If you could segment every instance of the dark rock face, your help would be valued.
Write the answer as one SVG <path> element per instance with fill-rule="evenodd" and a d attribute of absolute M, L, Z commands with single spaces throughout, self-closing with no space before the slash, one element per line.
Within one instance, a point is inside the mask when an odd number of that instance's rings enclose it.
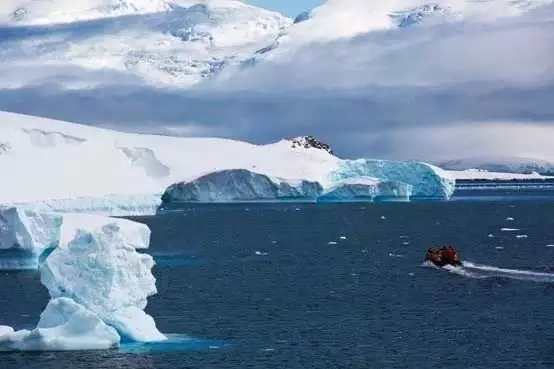
<path fill-rule="evenodd" d="M 292 146 L 293 148 L 298 147 L 311 148 L 315 148 L 327 151 L 328 153 L 333 154 L 333 152 L 329 145 L 322 142 L 316 139 L 315 137 L 311 136 L 301 136 L 303 137 L 298 137 L 291 140 L 292 142 Z"/>

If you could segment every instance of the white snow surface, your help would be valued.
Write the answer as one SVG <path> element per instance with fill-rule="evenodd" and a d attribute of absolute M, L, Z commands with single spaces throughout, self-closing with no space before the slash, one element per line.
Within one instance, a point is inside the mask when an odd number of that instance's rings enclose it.
<path fill-rule="evenodd" d="M 138 248 L 148 248 L 150 231 L 147 226 L 133 221 L 79 214 L 62 214 L 63 228 L 44 230 L 44 234 L 59 234 L 59 241 L 55 248 L 44 251 L 39 267 L 42 284 L 48 288 L 51 299 L 35 329 L 17 331 L 5 326 L 0 327 L 0 350 L 6 351 L 19 350 L 37 350 L 41 351 L 106 349 L 119 346 L 120 341 L 156 342 L 167 339 L 156 327 L 154 319 L 144 312 L 148 297 L 157 293 L 154 277 L 151 272 L 154 262 L 150 255 L 137 252 Z M 46 222 L 45 228 L 53 226 Z M 43 218 L 48 218 L 43 214 L 38 214 Z"/>
<path fill-rule="evenodd" d="M 453 186 L 449 174 L 431 165 L 378 161 L 375 174 L 372 168 L 355 161 L 343 160 L 321 149 L 292 146 L 289 139 L 266 145 L 257 145 L 226 139 L 173 137 L 124 133 L 64 122 L 0 112 L 0 139 L 7 149 L 0 155 L 0 172 L 10 173 L 9 180 L 3 180 L 0 195 L 0 204 L 16 204 L 20 207 L 33 210 L 82 211 L 122 215 L 139 213 L 150 214 L 161 200 L 154 201 L 154 196 L 161 194 L 172 184 L 191 181 L 206 174 L 221 170 L 241 168 L 261 173 L 269 177 L 300 179 L 319 182 L 324 188 L 329 188 L 337 180 L 353 177 L 368 176 L 401 181 L 414 186 L 414 193 L 430 193 L 448 198 L 452 194 Z M 398 173 L 387 172 L 388 164 Z"/>
<path fill-rule="evenodd" d="M 32 330 L 13 331 L 12 327 L 4 327 L 4 334 L 2 334 L 2 327 L 0 327 L 0 351 L 59 351 L 82 350 L 98 350 L 118 347 L 120 343 L 120 337 L 115 329 L 107 325 L 94 313 L 68 298 L 58 298 L 50 301 L 42 314 L 37 327 Z"/>

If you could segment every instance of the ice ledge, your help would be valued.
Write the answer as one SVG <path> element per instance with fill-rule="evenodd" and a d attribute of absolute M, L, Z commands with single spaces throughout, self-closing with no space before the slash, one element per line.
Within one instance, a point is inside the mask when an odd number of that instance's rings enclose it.
<path fill-rule="evenodd" d="M 29 210 L 37 212 L 83 213 L 114 217 L 117 216 L 138 216 L 155 215 L 157 209 L 161 203 L 161 193 L 156 193 L 152 194 L 112 195 L 93 197 L 81 197 L 62 199 L 48 199 L 39 201 L 10 203 L 0 204 L 0 207 L 15 207 L 21 210 Z"/>

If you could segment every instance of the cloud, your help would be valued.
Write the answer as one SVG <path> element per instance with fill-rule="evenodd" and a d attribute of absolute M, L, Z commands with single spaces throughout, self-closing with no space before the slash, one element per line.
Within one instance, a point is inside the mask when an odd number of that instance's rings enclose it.
<path fill-rule="evenodd" d="M 308 44 L 291 54 L 282 54 L 243 73 L 235 74 L 224 84 L 213 83 L 211 88 L 286 92 L 313 89 L 333 90 L 370 89 L 376 86 L 418 86 L 422 87 L 451 86 L 480 83 L 486 89 L 507 86 L 533 86 L 551 84 L 554 80 L 554 5 L 542 7 L 519 17 L 501 19 L 493 23 L 449 23 L 430 26 L 425 25 L 382 31 L 374 31 L 358 37 L 330 42 Z"/>
<path fill-rule="evenodd" d="M 492 24 L 444 24 L 370 33 L 359 37 L 322 44 L 307 44 L 294 54 L 286 54 L 237 73 L 188 90 L 148 85 L 139 80 L 114 72 L 96 74 L 84 70 L 36 69 L 37 77 L 28 79 L 23 87 L 0 90 L 0 109 L 4 110 L 132 131 L 180 135 L 228 137 L 266 144 L 286 136 L 312 134 L 331 144 L 339 155 L 346 157 L 371 157 L 436 160 L 479 155 L 492 156 L 529 156 L 554 157 L 554 147 L 547 138 L 554 137 L 554 5 L 519 17 L 500 20 Z M 78 86 L 81 81 L 86 88 L 67 89 L 63 78 Z M 25 68 L 12 72 L 14 80 L 25 74 Z"/>

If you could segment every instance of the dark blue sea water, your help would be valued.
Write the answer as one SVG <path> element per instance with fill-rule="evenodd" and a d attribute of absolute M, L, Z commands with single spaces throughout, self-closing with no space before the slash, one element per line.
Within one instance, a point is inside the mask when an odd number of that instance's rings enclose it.
<path fill-rule="evenodd" d="M 554 368 L 554 200 L 542 201 L 461 201 L 418 203 L 348 204 L 297 204 L 194 206 L 151 217 L 132 218 L 150 225 L 152 232 L 151 253 L 158 262 L 154 269 L 159 293 L 150 299 L 147 309 L 163 332 L 173 334 L 169 344 L 145 346 L 125 346 L 118 350 L 94 352 L 0 353 L 0 369 L 25 368 L 49 369 L 116 368 L 408 368 Z M 19 329 L 34 327 L 48 297 L 36 271 L 0 274 L 0 324 L 7 324 Z M 463 260 L 473 262 L 463 274 L 422 266 L 422 259 L 427 248 L 445 243 L 457 246 Z"/>

